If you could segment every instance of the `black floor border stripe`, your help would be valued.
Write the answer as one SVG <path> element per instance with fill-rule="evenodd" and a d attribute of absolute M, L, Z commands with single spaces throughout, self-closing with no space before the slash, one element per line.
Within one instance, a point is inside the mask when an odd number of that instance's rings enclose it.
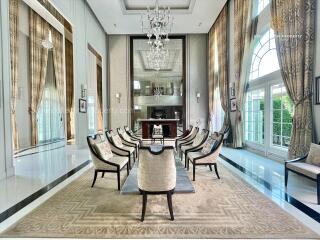
<path fill-rule="evenodd" d="M 320 223 L 320 213 L 319 213 L 311 208 L 285 192 L 281 189 L 275 187 L 271 184 L 253 173 L 225 156 L 220 153 L 219 157 L 228 163 L 232 166 L 239 170 L 243 173 L 250 177 L 254 180 L 260 184 L 261 184 L 266 188 L 271 191 L 274 196 L 279 198 L 287 202 L 301 211 L 319 223 Z M 273 189 L 279 189 L 282 194 L 279 195 L 274 193 Z"/>
<path fill-rule="evenodd" d="M 79 171 L 86 166 L 92 161 L 88 160 L 83 163 L 77 167 L 60 177 L 55 180 L 29 196 L 24 199 L 8 209 L 1 213 L 0 214 L 0 223 L 2 222 L 16 213 L 20 210 L 25 207 L 29 204 L 49 191 L 60 183 L 62 182 Z"/>

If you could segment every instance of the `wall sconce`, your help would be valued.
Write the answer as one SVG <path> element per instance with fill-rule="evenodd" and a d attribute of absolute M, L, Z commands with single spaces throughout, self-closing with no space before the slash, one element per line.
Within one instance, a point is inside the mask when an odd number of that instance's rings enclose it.
<path fill-rule="evenodd" d="M 87 92 L 87 85 L 85 84 L 81 84 L 81 98 L 86 98 Z"/>
<path fill-rule="evenodd" d="M 118 99 L 118 103 L 120 103 L 121 93 L 116 93 L 116 96 L 115 94 L 117 101 Z"/>
<path fill-rule="evenodd" d="M 199 103 L 201 95 L 200 92 L 196 92 L 197 103 Z"/>

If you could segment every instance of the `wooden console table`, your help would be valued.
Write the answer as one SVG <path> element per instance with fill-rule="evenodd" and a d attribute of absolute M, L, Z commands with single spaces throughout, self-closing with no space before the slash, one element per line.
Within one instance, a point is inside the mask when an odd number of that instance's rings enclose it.
<path fill-rule="evenodd" d="M 165 137 L 173 138 L 177 137 L 177 125 L 179 121 L 179 119 L 141 119 L 137 121 L 140 121 L 142 124 L 142 136 L 144 139 L 148 139 L 152 137 L 151 134 L 151 130 L 153 125 L 157 125 L 168 126 L 170 130 L 169 131 L 169 136 L 167 136 Z"/>

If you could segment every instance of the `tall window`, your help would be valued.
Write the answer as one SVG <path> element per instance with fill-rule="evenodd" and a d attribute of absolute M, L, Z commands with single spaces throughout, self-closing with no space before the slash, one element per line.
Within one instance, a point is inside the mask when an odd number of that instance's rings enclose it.
<path fill-rule="evenodd" d="M 280 69 L 278 60 L 277 56 L 274 32 L 271 28 L 270 30 L 265 33 L 259 40 L 256 45 L 253 52 L 251 68 L 250 72 L 249 81 L 251 81 L 276 71 Z"/>
<path fill-rule="evenodd" d="M 244 135 L 247 145 L 253 148 L 257 148 L 266 152 L 271 152 L 277 154 L 282 154 L 289 146 L 292 127 L 293 105 L 287 93 L 281 77 L 279 64 L 276 51 L 274 31 L 270 28 L 255 44 L 252 54 L 248 87 L 244 109 L 245 113 L 244 128 Z M 269 3 L 269 1 L 259 1 L 262 6 Z"/>
<path fill-rule="evenodd" d="M 46 143 L 55 141 L 64 138 L 64 128 L 63 115 L 61 110 L 57 88 L 54 73 L 52 53 L 51 51 L 48 56 L 48 63 L 46 81 L 42 99 L 38 112 L 37 111 L 38 131 L 39 143 Z"/>
<path fill-rule="evenodd" d="M 258 14 L 260 14 L 263 10 L 264 8 L 270 4 L 270 0 L 257 0 L 259 1 L 258 4 Z"/>

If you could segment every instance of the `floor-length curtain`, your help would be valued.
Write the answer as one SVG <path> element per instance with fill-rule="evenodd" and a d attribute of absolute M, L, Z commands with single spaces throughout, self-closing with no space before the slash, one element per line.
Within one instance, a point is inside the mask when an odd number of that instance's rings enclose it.
<path fill-rule="evenodd" d="M 74 123 L 73 125 L 74 117 L 74 89 L 73 68 L 73 47 L 72 43 L 68 40 L 66 40 L 65 43 L 65 53 L 66 59 L 65 57 L 66 65 L 66 92 L 67 122 L 67 138 L 68 140 L 73 138 L 74 136 L 74 127 L 73 129 Z"/>
<path fill-rule="evenodd" d="M 224 112 L 224 119 L 223 126 L 229 126 L 230 122 L 229 107 L 229 94 L 228 88 L 229 90 L 228 67 L 228 46 L 227 48 L 228 42 L 227 35 L 228 27 L 227 29 L 228 13 L 228 3 L 222 10 L 215 24 L 217 40 L 218 52 L 218 78 L 219 84 L 220 98 L 221 106 Z"/>
<path fill-rule="evenodd" d="M 18 88 L 18 33 L 18 9 L 19 3 L 18 5 L 18 0 L 10 0 L 9 3 L 10 25 L 10 43 L 11 65 L 11 117 L 12 133 L 12 137 L 13 149 L 15 150 L 19 149 L 19 138 L 16 120 L 16 103 Z"/>
<path fill-rule="evenodd" d="M 315 0 L 272 0 L 272 13 L 273 25 L 276 35 L 276 46 L 282 75 L 288 94 L 295 104 L 291 140 L 289 147 L 289 157 L 293 158 L 304 155 L 309 151 L 310 144 L 312 141 L 312 90 L 314 63 L 315 27 Z"/>
<path fill-rule="evenodd" d="M 64 44 L 63 36 L 62 34 L 52 27 L 50 29 L 52 34 L 53 48 L 53 57 L 54 71 L 56 83 L 57 90 L 59 99 L 61 112 L 62 114 L 61 118 L 64 124 L 65 96 L 65 86 L 64 61 L 63 42 Z"/>
<path fill-rule="evenodd" d="M 209 130 L 212 131 L 212 126 L 214 111 L 214 104 L 215 76 L 215 54 L 216 48 L 215 50 L 216 38 L 216 33 L 214 27 L 212 27 L 209 32 L 209 59 L 209 63 L 208 70 L 209 68 L 208 91 L 208 101 L 209 111 L 208 122 Z"/>
<path fill-rule="evenodd" d="M 103 131 L 103 104 L 102 81 L 102 69 L 97 63 L 97 104 L 98 118 L 98 122 L 97 124 L 98 130 Z"/>
<path fill-rule="evenodd" d="M 48 38 L 49 30 L 49 26 L 47 22 L 43 19 L 35 12 L 30 8 L 29 17 L 29 23 L 30 45 L 30 65 L 31 87 L 31 104 L 30 108 L 31 120 L 31 145 L 38 145 L 38 137 L 37 116 L 37 112 L 39 108 L 42 98 L 45 84 L 46 80 L 46 75 L 48 56 L 48 49 L 44 48 L 41 44 L 41 40 Z"/>
<path fill-rule="evenodd" d="M 247 59 L 245 55 L 248 54 L 249 47 L 251 38 L 250 26 L 251 22 L 252 4 L 252 0 L 234 0 L 234 15 L 235 19 L 234 28 L 234 60 L 236 91 L 237 105 L 235 122 L 235 126 L 233 130 L 233 144 L 235 148 L 239 148 L 243 147 L 242 107 L 246 89 L 246 73 L 245 68 L 247 68 Z"/>

